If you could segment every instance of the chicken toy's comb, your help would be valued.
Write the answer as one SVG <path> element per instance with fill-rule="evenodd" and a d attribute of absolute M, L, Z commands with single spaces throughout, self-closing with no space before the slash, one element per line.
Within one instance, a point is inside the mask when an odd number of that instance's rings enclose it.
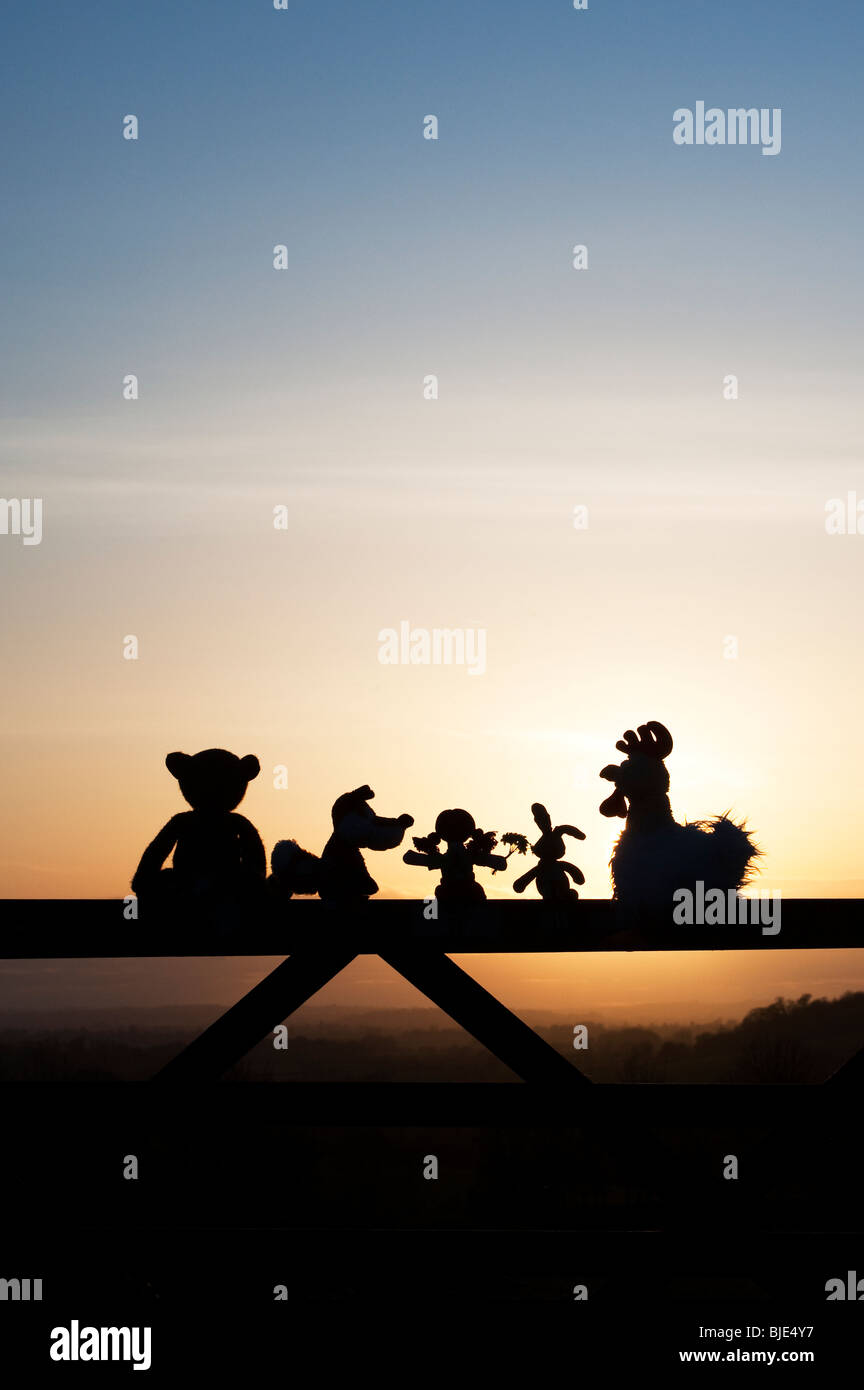
<path fill-rule="evenodd" d="M 673 746 L 672 736 L 664 725 L 656 721 L 651 721 L 638 727 L 638 733 L 628 729 L 622 739 L 616 742 L 616 748 L 629 756 L 637 755 L 652 757 L 662 762 L 671 753 Z"/>

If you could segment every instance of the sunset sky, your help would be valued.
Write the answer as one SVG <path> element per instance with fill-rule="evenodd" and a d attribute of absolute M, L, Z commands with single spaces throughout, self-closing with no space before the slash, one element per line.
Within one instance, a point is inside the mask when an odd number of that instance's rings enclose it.
<path fill-rule="evenodd" d="M 825 534 L 825 504 L 864 491 L 860 446 L 861 195 L 860 86 L 849 31 L 864 24 L 847 6 L 774 3 L 539 4 L 292 3 L 288 11 L 219 0 L 200 7 L 39 4 L 9 17 L 0 96 L 7 195 L 2 220 L 0 494 L 44 499 L 42 544 L 0 534 L 3 633 L 0 894 L 6 897 L 122 897 L 144 846 L 183 802 L 163 758 L 218 745 L 262 760 L 242 807 L 270 848 L 285 835 L 320 851 L 337 794 L 369 781 L 382 815 L 409 811 L 425 834 L 443 806 L 466 806 L 484 827 L 530 833 L 533 800 L 588 835 L 569 855 L 585 871 L 584 897 L 609 897 L 608 857 L 621 824 L 598 814 L 609 787 L 598 778 L 624 728 L 657 718 L 672 730 L 671 803 L 680 820 L 732 810 L 747 818 L 765 852 L 760 886 L 792 896 L 862 896 L 861 578 L 864 536 Z M 476 973 L 511 1003 L 565 1007 L 574 990 L 610 1005 L 703 997 L 711 1003 L 864 986 L 854 952 L 749 957 L 697 958 L 487 961 Z M 672 139 L 674 109 L 707 105 L 783 108 L 783 152 L 768 159 L 755 147 L 678 148 Z M 378 633 L 405 620 L 413 627 L 484 630 L 487 668 L 381 665 Z M 367 857 L 385 895 L 423 897 L 435 878 L 401 863 L 401 850 Z M 374 962 L 375 1002 L 408 1002 Z M 114 978 L 119 997 L 142 1002 L 127 963 Z M 371 1003 L 347 975 L 334 1001 Z M 188 976 L 209 1000 L 207 966 L 190 963 Z M 506 877 L 481 874 L 489 894 L 509 893 Z M 125 114 L 139 116 L 139 140 L 121 138 Z M 588 270 L 572 269 L 573 245 L 588 245 Z M 126 374 L 139 376 L 139 400 L 122 399 Z M 422 139 L 426 115 L 438 115 L 439 140 Z M 273 270 L 274 245 L 288 246 L 288 270 Z M 426 375 L 438 376 L 439 399 L 423 399 Z M 738 376 L 739 399 L 723 399 L 726 375 Z M 122 658 L 128 634 L 139 639 L 138 660 Z M 274 788 L 276 766 L 288 766 L 289 788 Z M 574 507 L 588 507 L 588 529 L 574 527 Z"/>

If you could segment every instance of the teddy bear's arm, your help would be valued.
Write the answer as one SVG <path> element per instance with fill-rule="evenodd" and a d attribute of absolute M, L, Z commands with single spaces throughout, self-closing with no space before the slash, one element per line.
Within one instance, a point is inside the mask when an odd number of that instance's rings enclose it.
<path fill-rule="evenodd" d="M 238 814 L 233 817 L 237 825 L 237 834 L 241 849 L 243 867 L 248 868 L 262 877 L 266 877 L 266 851 L 257 830 L 251 822 L 243 816 Z"/>
<path fill-rule="evenodd" d="M 133 892 L 138 893 L 141 887 L 148 884 L 160 872 L 165 861 L 177 843 L 186 813 L 180 813 L 169 820 L 143 852 L 137 869 L 131 883 Z"/>

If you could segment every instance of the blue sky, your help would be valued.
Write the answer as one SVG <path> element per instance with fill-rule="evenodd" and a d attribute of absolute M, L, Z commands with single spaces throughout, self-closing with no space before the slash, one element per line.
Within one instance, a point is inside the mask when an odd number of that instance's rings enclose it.
<path fill-rule="evenodd" d="M 229 381 L 235 398 L 267 381 L 280 389 L 325 370 L 393 379 L 410 354 L 447 355 L 472 380 L 551 370 L 570 352 L 588 373 L 617 361 L 631 371 L 657 357 L 686 373 L 691 338 L 771 356 L 772 369 L 843 368 L 855 352 L 861 195 L 856 49 L 863 21 L 855 5 L 774 4 L 600 3 L 578 13 L 564 4 L 295 4 L 281 13 L 259 3 L 20 5 L 6 23 L 2 93 L 5 178 L 12 192 L 3 213 L 4 346 L 12 358 L 2 399 L 7 414 L 45 408 L 48 376 L 53 409 L 102 410 L 117 355 L 137 360 L 162 403 L 194 397 L 202 373 Z M 784 149 L 772 160 L 755 149 L 679 149 L 672 144 L 672 111 L 701 99 L 720 106 L 781 106 Z M 590 247 L 591 268 L 574 323 L 569 247 L 578 240 Z M 287 243 L 292 272 L 274 284 L 270 247 Z M 138 144 L 121 140 L 121 117 L 131 111 L 141 118 Z M 420 140 L 420 121 L 430 111 L 440 118 L 438 144 Z"/>

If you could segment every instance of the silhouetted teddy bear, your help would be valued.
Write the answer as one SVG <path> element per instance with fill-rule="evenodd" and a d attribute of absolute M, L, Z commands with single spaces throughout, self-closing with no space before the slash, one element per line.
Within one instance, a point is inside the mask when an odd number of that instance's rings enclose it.
<path fill-rule="evenodd" d="M 542 803 L 534 803 L 531 808 L 535 821 L 542 833 L 531 848 L 539 862 L 513 883 L 514 892 L 521 894 L 534 879 L 541 899 L 562 902 L 578 900 L 578 892 L 569 885 L 568 874 L 576 884 L 584 884 L 585 879 L 581 870 L 564 860 L 565 846 L 563 836 L 567 834 L 578 839 L 586 839 L 585 834 L 575 826 L 564 824 L 553 827 L 549 813 Z"/>
<path fill-rule="evenodd" d="M 131 885 L 139 899 L 154 896 L 169 900 L 244 897 L 262 888 L 266 873 L 266 852 L 256 829 L 245 817 L 233 811 L 242 800 L 249 784 L 260 772 L 259 760 L 252 754 L 241 758 L 222 749 L 209 749 L 191 756 L 177 751 L 166 756 L 166 766 L 179 783 L 184 798 L 193 809 L 173 816 L 143 853 Z M 173 870 L 161 867 L 173 848 Z"/>
<path fill-rule="evenodd" d="M 396 818 L 379 817 L 368 804 L 375 794 L 367 784 L 337 798 L 331 809 L 333 831 L 321 855 L 319 893 L 322 899 L 333 902 L 359 901 L 377 893 L 378 885 L 369 874 L 360 850 L 364 848 L 383 850 L 394 848 L 401 843 L 406 829 L 414 823 L 412 815 L 403 814 Z"/>

